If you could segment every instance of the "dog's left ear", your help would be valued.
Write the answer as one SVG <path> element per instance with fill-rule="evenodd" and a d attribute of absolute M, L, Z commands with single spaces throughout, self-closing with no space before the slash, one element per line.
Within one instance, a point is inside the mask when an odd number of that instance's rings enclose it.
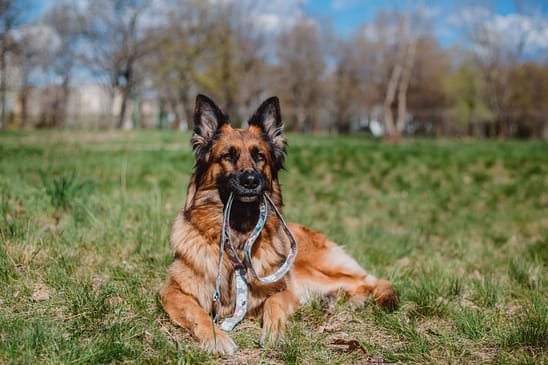
<path fill-rule="evenodd" d="M 251 126 L 256 126 L 262 129 L 264 138 L 271 145 L 272 155 L 276 169 L 282 168 L 284 160 L 287 143 L 286 139 L 282 134 L 283 124 L 280 109 L 279 99 L 275 96 L 269 98 L 263 102 L 247 123 Z"/>

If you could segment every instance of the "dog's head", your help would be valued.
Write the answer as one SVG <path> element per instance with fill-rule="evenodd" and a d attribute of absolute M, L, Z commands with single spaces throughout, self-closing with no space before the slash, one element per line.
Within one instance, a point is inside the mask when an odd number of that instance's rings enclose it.
<path fill-rule="evenodd" d="M 234 194 L 236 200 L 242 203 L 250 203 L 257 202 L 264 192 L 270 192 L 277 181 L 277 173 L 283 166 L 286 147 L 286 141 L 282 134 L 282 122 L 278 97 L 272 97 L 264 101 L 249 120 L 247 129 L 237 129 L 231 127 L 229 119 L 211 99 L 202 95 L 197 95 L 194 117 L 194 132 L 191 140 L 196 161 L 196 184 L 203 189 L 218 189 L 221 197 L 226 198 L 230 193 Z"/>

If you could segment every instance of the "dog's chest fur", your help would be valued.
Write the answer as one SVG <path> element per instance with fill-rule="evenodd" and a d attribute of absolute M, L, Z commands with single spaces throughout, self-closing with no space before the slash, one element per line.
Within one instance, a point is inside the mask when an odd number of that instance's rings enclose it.
<path fill-rule="evenodd" d="M 172 248 L 178 258 L 178 272 L 186 272 L 194 278 L 192 283 L 187 282 L 189 276 L 183 278 L 186 290 L 195 297 L 206 311 L 211 312 L 215 309 L 212 303 L 219 262 L 221 228 L 222 222 L 219 218 L 220 214 L 208 215 L 200 211 L 200 215 L 188 214 L 179 214 L 174 224 L 170 239 Z M 258 276 L 266 276 L 274 272 L 285 260 L 288 249 L 288 243 L 280 239 L 283 235 L 276 217 L 270 215 L 265 225 L 253 247 L 252 254 L 252 261 Z M 261 306 L 265 299 L 277 292 L 285 289 L 291 279 L 291 272 L 275 283 L 265 284 L 255 279 L 249 269 L 246 278 L 249 284 L 248 315 L 254 315 L 259 314 Z M 221 277 L 221 316 L 231 316 L 234 310 L 236 293 L 234 275 L 234 265 L 226 251 L 230 248 L 225 247 Z M 245 263 L 243 251 L 243 246 L 250 232 L 243 232 L 231 226 L 231 239 L 241 261 Z M 193 217 L 202 217 L 198 221 Z M 206 221 L 204 217 L 211 217 Z"/>

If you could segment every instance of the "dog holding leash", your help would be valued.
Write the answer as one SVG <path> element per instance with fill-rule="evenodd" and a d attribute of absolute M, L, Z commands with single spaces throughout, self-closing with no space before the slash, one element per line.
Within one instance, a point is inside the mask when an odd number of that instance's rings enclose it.
<path fill-rule="evenodd" d="M 246 129 L 233 128 L 228 118 L 214 102 L 206 96 L 197 95 L 194 117 L 194 132 L 191 140 L 196 162 L 188 189 L 185 206 L 175 219 L 170 236 L 170 242 L 174 255 L 166 283 L 160 294 L 163 306 L 172 322 L 191 331 L 205 350 L 212 353 L 234 354 L 238 347 L 227 334 L 244 318 L 260 318 L 262 322 L 261 344 L 274 343 L 283 338 L 285 323 L 299 305 L 316 296 L 337 295 L 342 292 L 355 306 L 363 303 L 372 294 L 377 305 L 383 308 L 393 308 L 397 302 L 395 292 L 390 282 L 375 277 L 367 272 L 339 246 L 320 233 L 299 224 L 285 222 L 282 215 L 282 195 L 277 174 L 283 166 L 287 143 L 282 133 L 282 121 L 279 102 L 275 96 L 264 101 L 250 119 Z M 226 318 L 219 325 L 217 321 L 222 317 Z"/>

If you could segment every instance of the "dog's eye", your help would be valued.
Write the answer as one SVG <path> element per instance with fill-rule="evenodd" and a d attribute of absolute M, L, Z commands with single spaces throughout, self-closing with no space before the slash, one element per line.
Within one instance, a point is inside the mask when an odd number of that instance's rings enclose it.
<path fill-rule="evenodd" d="M 230 147 L 225 153 L 221 154 L 220 159 L 234 163 L 238 160 L 239 156 L 239 154 L 236 148 L 234 147 Z"/>
<path fill-rule="evenodd" d="M 266 157 L 263 153 L 259 152 L 258 152 L 255 157 L 256 161 L 265 161 Z"/>

